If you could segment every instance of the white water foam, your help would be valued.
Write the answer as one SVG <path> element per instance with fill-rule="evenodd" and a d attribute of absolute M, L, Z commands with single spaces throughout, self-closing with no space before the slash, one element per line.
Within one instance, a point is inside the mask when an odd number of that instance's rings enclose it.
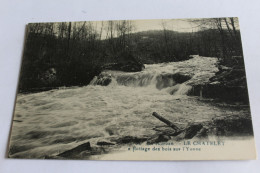
<path fill-rule="evenodd" d="M 198 120 L 205 121 L 213 118 L 236 113 L 226 110 L 224 111 L 217 107 L 196 100 L 186 95 L 192 83 L 201 82 L 206 82 L 218 70 L 215 66 L 216 58 L 198 57 L 198 56 L 186 61 L 148 65 L 143 72 L 130 73 L 113 71 L 103 72 L 111 74 L 112 82 L 107 86 L 91 85 L 83 87 L 69 88 L 62 89 L 30 94 L 18 94 L 11 137 L 12 156 L 17 157 L 25 157 L 41 158 L 47 155 L 54 155 L 77 146 L 82 143 L 88 141 L 94 146 L 97 141 L 124 136 L 150 136 L 154 134 L 153 127 L 164 124 L 151 116 L 152 112 L 157 112 L 164 117 L 174 122 L 188 122 Z M 165 80 L 164 87 L 158 86 L 158 76 L 179 73 L 191 76 L 192 78 L 183 83 L 175 83 L 170 80 Z"/>

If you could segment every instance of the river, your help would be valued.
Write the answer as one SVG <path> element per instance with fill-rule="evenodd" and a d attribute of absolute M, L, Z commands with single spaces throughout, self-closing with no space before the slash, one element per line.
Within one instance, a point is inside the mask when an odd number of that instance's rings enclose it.
<path fill-rule="evenodd" d="M 111 76 L 112 82 L 107 86 L 94 85 L 96 79 L 93 79 L 92 84 L 87 86 L 56 89 L 54 90 L 29 94 L 18 94 L 17 99 L 14 116 L 10 147 L 10 151 L 11 157 L 42 158 L 47 155 L 54 155 L 74 147 L 89 140 L 92 146 L 98 141 L 106 140 L 112 137 L 116 138 L 126 136 L 150 136 L 155 134 L 153 127 L 164 124 L 152 116 L 152 112 L 156 112 L 172 122 L 181 123 L 186 123 L 198 121 L 207 121 L 213 118 L 226 116 L 241 112 L 235 110 L 223 109 L 208 103 L 200 101 L 198 97 L 191 96 L 187 96 L 187 94 L 193 84 L 207 82 L 218 70 L 216 66 L 217 58 L 195 56 L 187 61 L 145 65 L 144 71 L 131 73 L 115 71 L 106 71 L 102 74 Z M 181 74 L 181 77 L 177 75 L 176 80 L 171 77 L 175 74 Z"/>

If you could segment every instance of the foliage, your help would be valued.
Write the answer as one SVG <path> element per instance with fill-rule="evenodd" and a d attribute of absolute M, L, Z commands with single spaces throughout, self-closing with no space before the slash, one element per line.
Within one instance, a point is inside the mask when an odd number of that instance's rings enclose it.
<path fill-rule="evenodd" d="M 134 33 L 134 26 L 131 21 L 114 21 L 102 22 L 101 26 L 97 27 L 91 22 L 85 22 L 39 23 L 29 24 L 27 28 L 27 34 L 20 79 L 19 90 L 21 92 L 46 89 L 63 86 L 87 85 L 93 78 L 99 74 L 104 65 L 113 63 L 122 64 L 147 64 L 187 60 L 191 54 L 195 54 L 218 57 L 225 62 L 233 56 L 242 56 L 242 49 L 239 30 L 232 28 L 232 20 L 229 21 L 230 25 L 224 19 L 219 23 L 219 19 L 211 19 L 208 23 L 213 23 L 215 27 L 203 29 L 197 32 L 176 32 L 171 30 L 167 30 L 163 24 L 163 30 L 146 31 Z M 223 22 L 225 22 L 227 27 L 223 27 Z"/>

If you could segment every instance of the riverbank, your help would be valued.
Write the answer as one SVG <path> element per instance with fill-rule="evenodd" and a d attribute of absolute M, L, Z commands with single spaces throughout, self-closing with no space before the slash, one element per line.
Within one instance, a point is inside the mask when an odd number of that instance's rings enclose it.
<path fill-rule="evenodd" d="M 188 95 L 192 95 L 199 96 L 205 98 L 212 98 L 219 102 L 225 102 L 231 104 L 249 104 L 248 92 L 247 87 L 246 76 L 244 64 L 243 59 L 241 56 L 234 56 L 236 57 L 231 57 L 230 60 L 222 61 L 219 60 L 216 65 L 217 69 L 218 67 L 218 72 L 216 72 L 214 76 L 210 78 L 208 82 L 204 83 L 199 83 L 192 86 L 192 90 L 188 93 Z"/>

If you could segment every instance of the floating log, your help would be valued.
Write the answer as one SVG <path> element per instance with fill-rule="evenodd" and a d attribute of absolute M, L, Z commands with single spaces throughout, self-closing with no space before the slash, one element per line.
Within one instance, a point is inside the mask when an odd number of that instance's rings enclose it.
<path fill-rule="evenodd" d="M 180 131 L 180 129 L 178 127 L 168 120 L 159 115 L 158 113 L 154 112 L 151 114 L 158 119 L 166 124 L 170 127 L 174 129 L 176 132 Z"/>

